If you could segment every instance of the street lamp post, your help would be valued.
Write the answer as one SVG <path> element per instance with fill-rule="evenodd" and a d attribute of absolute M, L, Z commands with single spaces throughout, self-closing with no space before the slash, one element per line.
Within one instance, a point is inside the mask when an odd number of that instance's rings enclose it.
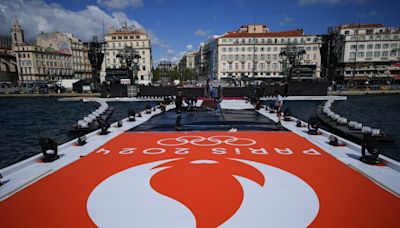
<path fill-rule="evenodd" d="M 301 57 L 307 52 L 302 48 L 297 48 L 294 43 L 290 43 L 280 52 L 279 56 L 281 57 L 285 57 L 286 59 L 287 64 L 286 71 L 286 82 L 289 82 L 292 78 L 293 68 L 294 66 L 299 64 Z"/>
<path fill-rule="evenodd" d="M 137 51 L 130 46 L 125 46 L 117 55 L 116 57 L 121 59 L 120 60 L 121 65 L 125 65 L 126 69 L 126 74 L 129 79 L 131 79 L 131 84 L 136 84 L 136 80 L 137 76 L 139 59 L 141 58 Z M 132 70 L 134 74 L 130 76 L 129 71 Z"/>

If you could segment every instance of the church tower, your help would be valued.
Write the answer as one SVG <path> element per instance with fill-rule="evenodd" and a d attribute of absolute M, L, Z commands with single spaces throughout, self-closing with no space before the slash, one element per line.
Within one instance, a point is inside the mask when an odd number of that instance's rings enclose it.
<path fill-rule="evenodd" d="M 11 28 L 12 34 L 12 46 L 14 50 L 14 47 L 24 43 L 24 32 L 21 27 L 16 17 L 15 16 L 13 23 L 12 30 Z"/>

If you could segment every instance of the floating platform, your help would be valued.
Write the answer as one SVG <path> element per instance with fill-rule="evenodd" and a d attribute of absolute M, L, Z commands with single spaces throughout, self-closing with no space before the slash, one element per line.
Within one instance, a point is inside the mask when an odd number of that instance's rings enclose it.
<path fill-rule="evenodd" d="M 360 150 L 359 146 L 344 139 L 346 146 L 335 147 L 328 144 L 329 132 L 321 130 L 319 135 L 309 136 L 305 127 L 296 127 L 296 119 L 282 123 L 282 128 L 275 126 L 277 116 L 264 110 L 255 111 L 251 105 L 242 99 L 221 102 L 222 111 L 206 111 L 182 114 L 183 131 L 174 131 L 174 105 L 168 105 L 166 112 L 157 111 L 137 117 L 135 121 L 122 120 L 123 126 L 118 128 L 113 123 L 108 135 L 100 135 L 98 131 L 87 134 L 87 144 L 78 147 L 75 140 L 59 146 L 61 158 L 51 163 L 41 163 L 41 154 L 1 170 L 3 184 L 0 188 L 0 211 L 2 227 L 307 227 L 398 227 L 400 223 L 398 219 L 400 208 L 400 163 L 382 156 L 383 163 L 376 167 L 359 162 Z M 255 125 L 262 127 L 254 130 Z"/>

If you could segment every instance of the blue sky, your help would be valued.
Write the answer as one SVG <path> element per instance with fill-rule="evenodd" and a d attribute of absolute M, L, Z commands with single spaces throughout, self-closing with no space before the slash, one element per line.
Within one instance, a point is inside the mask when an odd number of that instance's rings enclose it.
<path fill-rule="evenodd" d="M 358 22 L 359 16 L 362 23 L 382 23 L 388 26 L 400 27 L 400 1 L 392 0 L 381 1 L 373 0 L 284 0 L 277 1 L 259 0 L 204 0 L 200 1 L 180 0 L 61 0 L 57 1 L 49 0 L 34 0 L 37 4 L 26 10 L 35 12 L 32 8 L 37 7 L 46 8 L 32 17 L 43 17 L 38 19 L 27 21 L 23 21 L 24 16 L 30 12 L 21 12 L 15 13 L 22 20 L 21 24 L 27 24 L 31 33 L 35 33 L 34 29 L 47 31 L 55 28 L 60 31 L 70 30 L 82 39 L 90 37 L 92 33 L 101 33 L 99 23 L 94 21 L 98 19 L 101 24 L 102 18 L 107 17 L 106 25 L 115 24 L 123 20 L 143 26 L 152 35 L 153 43 L 153 58 L 156 62 L 163 58 L 177 60 L 183 52 L 192 48 L 197 49 L 200 42 L 207 40 L 209 36 L 235 30 L 242 24 L 256 23 L 267 24 L 272 32 L 299 28 L 303 28 L 307 34 L 318 34 L 325 33 L 328 26 Z M 0 4 L 0 17 L 10 17 L 10 14 L 4 13 L 9 9 L 6 4 L 23 4 L 25 0 L 16 0 L 10 1 L 6 0 Z M 85 18 L 91 18 L 92 22 L 86 22 L 88 28 L 91 23 L 97 23 L 97 29 L 84 28 L 84 24 L 73 15 L 79 15 Z M 66 12 L 67 16 L 63 18 L 55 12 L 50 12 L 54 8 Z M 48 23 L 39 26 L 29 25 L 30 21 L 36 21 L 40 24 L 44 20 Z M 51 16 L 67 22 L 68 26 L 60 22 L 52 22 Z M 73 26 L 80 27 L 75 30 Z M 25 10 L 21 6 L 20 11 Z M 1 32 L 6 29 L 0 29 Z"/>

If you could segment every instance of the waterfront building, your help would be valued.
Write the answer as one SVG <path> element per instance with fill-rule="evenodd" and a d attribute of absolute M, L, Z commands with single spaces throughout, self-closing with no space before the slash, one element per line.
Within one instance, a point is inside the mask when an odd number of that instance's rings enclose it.
<path fill-rule="evenodd" d="M 179 64 L 179 71 L 182 72 L 186 69 L 189 69 L 194 71 L 196 67 L 195 60 L 195 56 L 196 58 L 197 53 L 193 51 L 192 51 L 184 54 L 182 58 L 180 60 L 178 66 Z"/>
<path fill-rule="evenodd" d="M 12 41 L 11 36 L 5 35 L 1 35 L 0 33 L 0 49 L 2 50 L 8 48 L 6 49 L 11 49 L 12 43 Z"/>
<path fill-rule="evenodd" d="M 11 28 L 12 38 L 12 50 L 14 50 L 15 46 L 17 46 L 24 43 L 24 31 L 18 21 L 16 17 L 13 22 L 12 29 Z"/>
<path fill-rule="evenodd" d="M 18 75 L 19 75 L 18 82 L 55 82 L 64 79 L 82 79 L 91 77 L 91 68 L 88 53 L 88 47 L 70 33 L 64 33 L 56 32 L 47 34 L 43 33 L 37 36 L 36 43 L 25 43 L 24 36 L 24 32 L 17 19 L 15 19 L 12 28 L 12 49 L 15 53 Z"/>
<path fill-rule="evenodd" d="M 365 84 L 371 82 L 385 82 L 389 81 L 400 80 L 400 29 L 387 27 L 381 24 L 347 24 L 329 28 L 327 41 L 328 51 L 328 64 L 331 68 L 331 80 L 345 83 L 352 82 Z"/>
<path fill-rule="evenodd" d="M 74 79 L 74 72 L 72 66 L 72 56 L 73 55 L 55 51 L 50 51 L 47 49 L 34 44 L 20 44 L 15 47 L 16 58 L 18 67 L 19 82 L 54 82 L 64 79 Z"/>
<path fill-rule="evenodd" d="M 61 53 L 71 55 L 72 61 L 72 67 L 74 78 L 79 79 L 91 78 L 91 67 L 88 54 L 89 50 L 89 46 L 84 44 L 82 41 L 75 37 L 70 33 L 65 33 L 55 32 L 47 34 L 43 33 L 37 36 L 37 44 L 38 46 L 46 48 L 48 51 Z"/>
<path fill-rule="evenodd" d="M 105 61 L 103 61 L 101 76 L 102 74 L 102 81 L 106 80 L 105 79 L 104 75 L 113 75 L 119 77 L 126 78 L 126 73 L 125 66 L 122 65 L 119 58 L 117 56 L 120 51 L 126 46 L 129 46 L 136 50 L 140 58 L 138 61 L 138 66 L 137 79 L 139 84 L 147 84 L 151 83 L 152 79 L 152 52 L 150 38 L 143 28 L 136 28 L 132 26 L 128 26 L 125 22 L 125 24 L 122 28 L 118 29 L 111 28 L 109 32 L 105 36 Z"/>
<path fill-rule="evenodd" d="M 180 77 L 180 80 L 198 80 L 198 73 L 196 67 L 196 55 L 198 55 L 198 53 L 194 51 L 189 51 L 184 54 L 178 63 L 178 69 Z"/>
<path fill-rule="evenodd" d="M 213 80 L 215 79 L 217 62 L 217 58 L 216 53 L 217 53 L 216 46 L 217 48 L 217 43 L 216 41 L 219 36 L 214 36 L 205 42 L 200 44 L 199 50 L 196 52 L 195 57 L 195 73 L 199 75 L 199 80 Z"/>
<path fill-rule="evenodd" d="M 9 48 L 0 47 L 0 82 L 5 82 L 16 83 L 18 79 L 17 67 L 15 54 L 11 51 L 11 47 Z"/>
<path fill-rule="evenodd" d="M 308 70 L 308 75 L 301 74 L 302 78 L 320 78 L 321 66 L 321 57 L 320 48 L 322 45 L 321 37 L 314 35 L 305 35 L 302 29 L 278 32 L 270 32 L 266 25 L 254 24 L 256 25 L 243 25 L 236 31 L 232 32 L 228 32 L 216 39 L 217 46 L 216 71 L 216 79 L 232 79 L 243 80 L 250 79 L 266 81 L 280 79 L 284 78 L 286 62 L 285 57 L 280 55 L 281 51 L 289 45 L 292 45 L 297 48 L 306 50 L 304 56 L 301 56 L 299 64 Z"/>

